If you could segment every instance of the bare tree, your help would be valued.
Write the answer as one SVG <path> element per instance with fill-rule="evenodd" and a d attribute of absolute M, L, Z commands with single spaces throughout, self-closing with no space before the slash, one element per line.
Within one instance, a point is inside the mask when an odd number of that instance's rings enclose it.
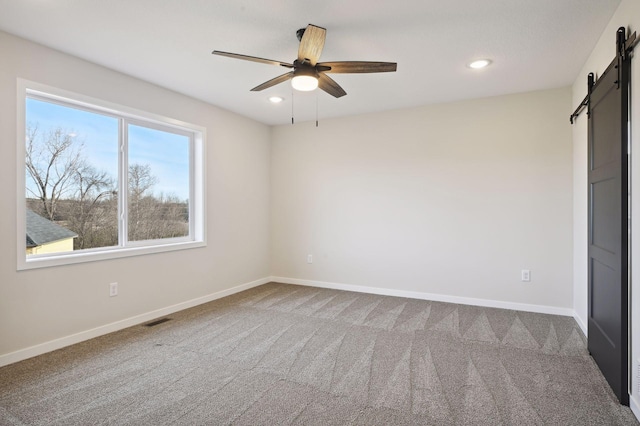
<path fill-rule="evenodd" d="M 113 179 L 106 172 L 97 170 L 84 160 L 78 166 L 73 177 L 73 186 L 75 190 L 73 198 L 69 204 L 70 210 L 67 215 L 69 223 L 69 227 L 77 233 L 78 237 L 75 241 L 75 249 L 79 249 L 117 245 L 117 232 L 117 193 Z"/>
<path fill-rule="evenodd" d="M 151 195 L 147 193 L 157 182 L 157 178 L 152 173 L 150 164 L 140 164 L 134 163 L 129 166 L 129 195 L 131 199 L 136 200 L 142 199 L 146 195 Z"/>
<path fill-rule="evenodd" d="M 26 183 L 26 191 L 38 202 L 28 201 L 28 206 L 35 209 L 50 220 L 57 222 L 78 234 L 74 242 L 74 248 L 79 249 L 106 246 L 117 244 L 117 199 L 114 195 L 114 182 L 107 172 L 96 170 L 83 155 L 84 143 L 76 139 L 73 133 L 60 127 L 56 127 L 44 132 L 36 125 L 30 123 L 26 130 L 26 153 L 25 160 L 27 175 L 31 182 Z"/>
<path fill-rule="evenodd" d="M 156 203 L 157 217 L 155 233 L 156 238 L 169 238 L 185 236 L 189 234 L 189 223 L 188 219 L 189 215 L 188 203 L 173 195 L 166 196 L 161 194 L 155 199 Z"/>
<path fill-rule="evenodd" d="M 157 182 L 157 178 L 153 175 L 149 164 L 135 164 L 129 165 L 128 176 L 129 205 L 128 218 L 128 238 L 133 241 L 145 240 L 154 238 L 151 230 L 154 226 L 154 218 L 156 217 L 157 205 L 150 191 Z"/>
<path fill-rule="evenodd" d="M 27 130 L 25 163 L 28 177 L 31 181 L 26 184 L 26 191 L 33 196 L 27 199 L 28 207 L 36 210 L 51 220 L 57 222 L 78 234 L 74 244 L 74 249 L 83 249 L 118 245 L 118 202 L 117 182 L 107 172 L 96 169 L 83 155 L 84 143 L 74 140 L 72 133 L 58 127 L 42 133 L 36 125 L 28 125 Z M 158 181 L 149 164 L 134 164 L 129 165 L 127 194 L 128 216 L 128 240 L 135 241 L 177 237 L 189 235 L 188 201 L 180 200 L 176 196 L 155 195 L 152 190 Z"/>
<path fill-rule="evenodd" d="M 70 132 L 59 127 L 52 129 L 45 134 L 40 134 L 37 125 L 28 124 L 26 131 L 26 170 L 33 182 L 33 186 L 27 185 L 25 189 L 40 201 L 42 212 L 47 218 L 54 221 L 58 202 L 61 198 L 70 195 L 73 178 L 81 163 L 82 142 L 75 142 Z"/>
<path fill-rule="evenodd" d="M 134 241 L 180 237 L 188 235 L 189 231 L 188 214 L 188 204 L 174 196 L 166 196 L 162 194 L 153 194 L 152 190 L 158 179 L 153 175 L 150 164 L 132 164 L 129 168 L 129 194 L 128 239 Z"/>

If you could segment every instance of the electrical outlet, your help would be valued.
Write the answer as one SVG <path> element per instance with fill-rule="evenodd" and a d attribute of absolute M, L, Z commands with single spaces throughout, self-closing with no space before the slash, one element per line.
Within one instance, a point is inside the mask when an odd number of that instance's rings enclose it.
<path fill-rule="evenodd" d="M 112 297 L 117 296 L 118 294 L 118 283 L 116 282 L 114 282 L 109 284 L 109 296 Z"/>
<path fill-rule="evenodd" d="M 307 262 L 308 264 L 312 264 L 313 262 L 313 256 L 310 254 L 308 254 L 307 258 Z"/>
<path fill-rule="evenodd" d="M 521 281 L 524 282 L 530 282 L 531 280 L 531 275 L 530 270 L 524 270 L 524 268 L 521 272 Z"/>

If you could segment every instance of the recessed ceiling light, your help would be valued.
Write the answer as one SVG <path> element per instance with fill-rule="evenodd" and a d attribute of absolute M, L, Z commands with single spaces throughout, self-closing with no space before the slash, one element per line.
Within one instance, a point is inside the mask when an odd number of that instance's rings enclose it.
<path fill-rule="evenodd" d="M 475 69 L 480 69 L 486 67 L 491 64 L 491 60 L 487 59 L 481 59 L 472 62 L 468 64 L 469 67 Z"/>
<path fill-rule="evenodd" d="M 285 99 L 279 96 L 272 96 L 267 99 L 272 103 L 276 104 L 281 102 Z"/>

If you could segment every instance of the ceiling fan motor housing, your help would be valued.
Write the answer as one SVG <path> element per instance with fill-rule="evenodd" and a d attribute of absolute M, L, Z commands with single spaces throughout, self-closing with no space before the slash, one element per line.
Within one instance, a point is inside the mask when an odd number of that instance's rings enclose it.
<path fill-rule="evenodd" d="M 294 62 L 294 76 L 310 76 L 318 78 L 318 72 L 315 66 L 312 66 L 307 63 L 300 63 L 297 59 Z"/>

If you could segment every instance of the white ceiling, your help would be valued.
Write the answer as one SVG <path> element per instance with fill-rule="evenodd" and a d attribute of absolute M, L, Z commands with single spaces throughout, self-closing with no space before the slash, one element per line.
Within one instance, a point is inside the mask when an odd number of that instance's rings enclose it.
<path fill-rule="evenodd" d="M 251 88 L 286 71 L 279 67 L 211 55 L 213 49 L 290 62 L 297 56 L 298 41 L 294 32 L 310 23 L 327 28 L 327 37 L 321 61 L 363 60 L 398 62 L 397 73 L 344 75 L 331 75 L 347 91 L 347 96 L 336 99 L 323 92 L 308 94 L 295 92 L 294 113 L 297 122 L 315 119 L 317 102 L 319 119 L 467 99 L 566 86 L 572 83 L 621 0 L 285 0 L 277 1 L 215 0 L 0 0 L 0 29 L 244 115 L 268 124 L 282 124 L 291 122 L 292 91 L 288 81 L 261 92 L 249 92 Z M 492 58 L 493 65 L 481 71 L 470 70 L 465 64 L 475 58 Z M 273 105 L 266 100 L 271 94 L 285 97 L 283 104 Z"/>

